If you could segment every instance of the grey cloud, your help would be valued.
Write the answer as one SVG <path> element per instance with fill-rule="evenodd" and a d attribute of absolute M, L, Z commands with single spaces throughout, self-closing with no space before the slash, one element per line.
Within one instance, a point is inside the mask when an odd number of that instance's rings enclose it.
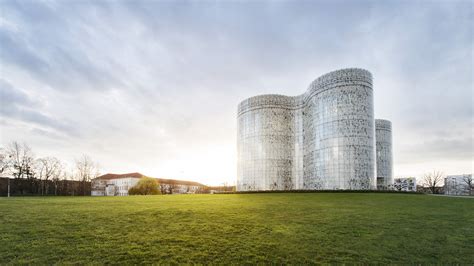
<path fill-rule="evenodd" d="M 34 53 L 31 49 L 26 46 L 25 40 L 21 39 L 21 36 L 17 36 L 12 32 L 6 29 L 0 29 L 0 57 L 4 63 L 3 64 L 7 63 L 16 65 L 27 70 L 41 74 L 46 72 L 49 67 L 47 63 L 36 55 Z"/>
<path fill-rule="evenodd" d="M 27 94 L 20 90 L 15 89 L 9 82 L 0 78 L 0 95 L 1 109 L 5 108 L 5 109 L 15 105 L 29 105 L 31 106 L 36 104 Z"/>
<path fill-rule="evenodd" d="M 7 11 L 6 19 L 15 20 L 19 25 L 20 31 L 13 31 L 0 28 L 0 45 L 1 51 L 0 55 L 5 64 L 17 66 L 28 73 L 51 87 L 62 91 L 73 92 L 79 90 L 104 90 L 114 87 L 122 86 L 120 78 L 108 69 L 110 62 L 101 61 L 102 65 L 91 60 L 97 59 L 87 54 L 87 50 L 81 49 L 80 46 L 98 46 L 103 45 L 94 41 L 83 27 L 87 21 L 75 19 L 74 12 L 78 10 L 70 10 L 71 13 L 63 14 L 61 9 L 48 7 L 43 4 L 28 1 L 20 3 L 7 2 L 11 4 L 4 7 Z M 79 33 L 85 33 L 81 38 L 77 39 Z M 108 47 L 98 47 L 106 51 Z"/>
<path fill-rule="evenodd" d="M 46 130 L 38 128 L 33 128 L 30 130 L 32 134 L 36 135 L 45 136 L 45 137 L 57 140 L 59 140 L 63 139 L 63 136 L 61 134 L 57 134 L 56 132 L 50 130 Z"/>
<path fill-rule="evenodd" d="M 75 135 L 75 130 L 72 126 L 51 117 L 36 110 L 41 105 L 24 92 L 13 87 L 10 83 L 0 78 L 0 101 L 1 105 L 0 110 L 0 116 L 10 119 L 15 119 L 24 122 L 36 124 L 36 125 L 48 127 L 70 135 Z"/>
<path fill-rule="evenodd" d="M 5 1 L 4 18 L 18 25 L 16 31 L 0 28 L 0 53 L 2 67 L 13 73 L 22 73 L 40 85 L 23 91 L 45 94 L 46 106 L 31 107 L 24 95 L 9 95 L 18 101 L 9 111 L 12 117 L 64 132 L 74 132 L 81 136 L 80 143 L 102 143 L 104 138 L 110 139 L 107 149 L 114 146 L 113 141 L 121 144 L 123 149 L 156 151 L 155 157 L 163 158 L 173 150 L 202 148 L 219 142 L 232 150 L 235 136 L 235 112 L 237 103 L 246 97 L 269 92 L 293 95 L 301 94 L 313 79 L 331 70 L 346 67 L 362 67 L 372 71 L 375 79 L 376 115 L 393 120 L 397 155 L 400 159 L 414 153 L 425 158 L 467 158 L 471 137 L 457 132 L 471 132 L 473 112 L 472 93 L 472 4 L 464 1 L 437 2 L 371 1 L 231 2 L 141 1 L 61 2 Z M 126 145 L 128 138 L 137 138 L 133 145 Z M 169 143 L 165 145 L 149 146 L 151 142 Z M 9 76 L 13 85 L 22 83 Z M 416 144 L 417 138 L 427 141 Z M 235 175 L 230 169 L 228 176 Z M 39 86 L 44 92 L 36 91 Z"/>
<path fill-rule="evenodd" d="M 406 163 L 427 162 L 441 160 L 449 160 L 453 161 L 458 160 L 474 160 L 473 139 L 470 137 L 462 137 L 464 138 L 452 139 L 438 138 L 433 140 L 427 141 L 420 140 L 418 144 L 405 147 L 402 151 L 403 156 L 397 160 L 401 163 Z"/>

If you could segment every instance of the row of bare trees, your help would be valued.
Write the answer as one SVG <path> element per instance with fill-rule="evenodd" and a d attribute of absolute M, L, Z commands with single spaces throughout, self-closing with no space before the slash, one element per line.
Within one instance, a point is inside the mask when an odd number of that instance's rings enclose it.
<path fill-rule="evenodd" d="M 67 165 L 59 159 L 51 156 L 36 158 L 31 148 L 25 143 L 20 143 L 15 141 L 4 147 L 0 147 L 0 176 L 5 177 L 13 177 L 13 180 L 8 179 L 8 186 L 9 192 L 13 195 L 90 195 L 90 181 L 99 175 L 99 168 L 97 163 L 93 162 L 89 156 L 83 155 L 75 160 L 75 164 L 68 169 Z M 10 188 L 10 183 L 14 184 Z"/>
<path fill-rule="evenodd" d="M 466 186 L 469 191 L 469 195 L 471 195 L 471 197 L 474 193 L 474 180 L 472 174 L 470 175 L 464 175 L 463 178 L 463 182 L 464 182 Z"/>
<path fill-rule="evenodd" d="M 435 170 L 435 171 L 428 173 L 423 176 L 423 184 L 432 194 L 436 194 L 440 193 L 440 188 L 443 186 L 445 177 L 443 173 Z M 474 189 L 474 181 L 472 175 L 464 175 L 461 180 L 462 184 L 468 192 L 470 196 L 471 194 L 472 196 Z"/>

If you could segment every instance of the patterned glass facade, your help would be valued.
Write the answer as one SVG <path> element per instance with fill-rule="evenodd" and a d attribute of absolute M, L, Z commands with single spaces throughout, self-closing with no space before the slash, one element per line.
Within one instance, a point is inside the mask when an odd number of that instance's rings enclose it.
<path fill-rule="evenodd" d="M 241 102 L 238 107 L 238 169 L 237 190 L 242 191 L 256 190 L 327 189 L 372 189 L 376 186 L 375 171 L 375 124 L 373 104 L 372 75 L 368 71 L 360 69 L 343 69 L 326 74 L 312 82 L 306 93 L 293 97 L 278 95 L 264 95 L 252 97 Z"/>
<path fill-rule="evenodd" d="M 377 189 L 383 190 L 388 189 L 391 184 L 393 184 L 393 162 L 392 139 L 392 126 L 390 121 L 379 119 L 375 119 L 376 131 L 376 160 L 377 174 Z"/>

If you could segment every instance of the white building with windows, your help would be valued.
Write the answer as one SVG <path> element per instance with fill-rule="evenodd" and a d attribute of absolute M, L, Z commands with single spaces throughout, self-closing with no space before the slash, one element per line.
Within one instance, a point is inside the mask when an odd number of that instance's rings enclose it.
<path fill-rule="evenodd" d="M 139 173 L 117 174 L 110 174 L 110 173 L 98 177 L 92 180 L 91 185 L 91 196 L 128 196 L 129 189 L 135 186 L 144 175 Z M 173 194 L 202 193 L 206 186 L 197 182 L 180 180 L 156 178 L 159 184 L 159 188 L 163 194 Z"/>
<path fill-rule="evenodd" d="M 128 196 L 128 190 L 137 184 L 139 180 L 139 178 L 133 177 L 125 177 L 123 178 L 113 179 L 109 180 L 107 186 L 106 191 L 106 195 L 109 196 Z"/>
<path fill-rule="evenodd" d="M 128 196 L 128 190 L 137 184 L 140 179 L 143 175 L 136 173 L 130 173 L 121 175 L 113 174 L 108 174 L 104 175 L 92 180 L 91 185 L 92 186 L 91 191 L 91 196 Z"/>

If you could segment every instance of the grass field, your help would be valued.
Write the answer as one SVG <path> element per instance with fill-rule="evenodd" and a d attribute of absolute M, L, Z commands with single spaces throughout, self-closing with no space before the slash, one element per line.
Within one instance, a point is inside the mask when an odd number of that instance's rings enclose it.
<path fill-rule="evenodd" d="M 320 262 L 341 263 L 405 263 L 442 264 L 451 263 L 474 264 L 474 198 L 437 197 L 422 195 L 344 193 L 285 193 L 280 194 L 194 195 L 141 196 L 129 197 L 60 197 L 0 198 L 0 264 L 102 263 L 125 264 L 162 262 L 160 263 L 290 263 L 295 264 Z"/>

